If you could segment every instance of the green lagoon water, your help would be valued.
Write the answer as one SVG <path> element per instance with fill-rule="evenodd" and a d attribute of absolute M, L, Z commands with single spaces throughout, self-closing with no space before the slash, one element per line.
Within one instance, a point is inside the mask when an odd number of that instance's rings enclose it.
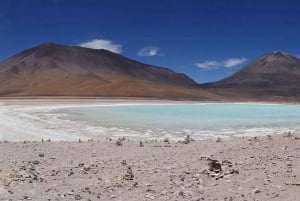
<path fill-rule="evenodd" d="M 295 132 L 300 130 L 300 106 L 296 105 L 266 104 L 234 104 L 218 103 L 214 104 L 174 104 L 166 105 L 162 104 L 158 105 L 128 105 L 77 107 L 58 110 L 59 112 L 65 114 L 64 119 L 80 122 L 81 124 L 90 126 L 88 130 L 98 136 L 105 135 L 105 137 L 114 136 L 142 137 L 153 138 L 163 138 L 168 137 L 181 138 L 189 134 L 196 139 L 202 139 L 231 136 L 244 136 L 263 135 L 281 133 L 289 131 Z"/>

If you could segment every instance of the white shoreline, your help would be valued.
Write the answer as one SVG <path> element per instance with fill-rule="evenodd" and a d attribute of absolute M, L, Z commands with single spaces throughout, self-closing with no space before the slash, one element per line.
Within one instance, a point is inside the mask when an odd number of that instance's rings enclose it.
<path fill-rule="evenodd" d="M 283 103 L 274 104 L 276 103 L 240 102 L 200 102 L 178 101 L 152 100 L 123 100 L 95 99 L 91 100 L 73 99 L 58 100 L 48 99 L 36 100 L 38 99 L 26 99 L 26 101 L 18 99 L 12 99 L 4 101 L 0 99 L 0 140 L 18 141 L 29 140 L 40 141 L 38 140 L 51 138 L 51 140 L 58 141 L 62 140 L 71 141 L 77 141 L 79 138 L 83 140 L 93 137 L 97 137 L 95 133 L 102 133 L 109 132 L 109 130 L 105 128 L 99 127 L 96 128 L 92 126 L 76 124 L 67 120 L 58 120 L 58 116 L 46 117 L 43 119 L 35 113 L 44 113 L 44 117 L 48 111 L 49 112 L 59 109 L 73 108 L 78 107 L 116 107 L 125 106 L 148 105 L 184 105 L 188 104 L 199 105 L 222 104 L 240 104 L 263 105 L 287 105 Z M 249 136 L 258 135 L 262 135 L 264 134 L 258 130 Z M 86 130 L 91 133 L 87 135 L 83 135 L 85 129 Z M 226 133 L 225 135 L 215 135 L 216 137 L 226 137 Z M 69 127 L 70 130 L 62 129 L 64 126 Z M 144 133 L 145 137 L 149 136 L 149 133 Z M 41 124 L 47 121 L 44 126 Z M 208 132 L 207 136 L 212 136 Z M 82 129 L 82 133 L 80 134 L 80 129 Z M 138 134 L 132 133 L 133 136 Z M 74 132 L 70 132 L 73 128 Z M 284 132 L 280 129 L 280 133 Z M 60 129 L 59 126 L 63 126 Z"/>

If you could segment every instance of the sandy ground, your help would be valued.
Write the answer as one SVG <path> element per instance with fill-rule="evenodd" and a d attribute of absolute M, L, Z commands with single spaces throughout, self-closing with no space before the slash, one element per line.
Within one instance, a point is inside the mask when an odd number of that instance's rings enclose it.
<path fill-rule="evenodd" d="M 289 134 L 272 136 L 249 138 L 231 138 L 218 142 L 214 140 L 204 141 L 193 141 L 189 143 L 144 141 L 140 147 L 140 142 L 124 140 L 117 145 L 115 140 L 71 142 L 0 142 L 0 200 L 115 200 L 131 201 L 154 200 L 217 200 L 228 201 L 232 200 L 265 201 L 269 200 L 276 201 L 299 201 L 300 191 L 300 134 Z"/>

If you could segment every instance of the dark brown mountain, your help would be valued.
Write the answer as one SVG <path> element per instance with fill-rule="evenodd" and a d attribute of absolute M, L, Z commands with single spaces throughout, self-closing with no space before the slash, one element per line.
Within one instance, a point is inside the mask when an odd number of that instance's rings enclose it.
<path fill-rule="evenodd" d="M 3 96 L 38 96 L 42 95 L 55 96 L 97 96 L 140 97 L 173 98 L 188 98 L 205 99 L 211 95 L 205 91 L 197 88 L 197 83 L 184 74 L 174 72 L 169 69 L 145 64 L 132 60 L 106 50 L 97 50 L 73 46 L 69 46 L 53 44 L 44 44 L 25 51 L 0 63 L 0 94 Z"/>
<path fill-rule="evenodd" d="M 225 79 L 216 82 L 199 85 L 203 88 L 209 89 L 210 91 L 230 97 L 231 96 L 244 98 L 243 97 L 254 99 L 278 99 L 295 98 L 300 97 L 300 59 L 290 55 L 288 53 L 280 51 L 275 51 L 275 52 L 264 55 L 251 63 L 233 75 Z"/>

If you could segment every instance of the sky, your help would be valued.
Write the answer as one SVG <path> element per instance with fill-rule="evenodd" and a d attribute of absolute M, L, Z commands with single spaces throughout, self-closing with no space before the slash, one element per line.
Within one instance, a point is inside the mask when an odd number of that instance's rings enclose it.
<path fill-rule="evenodd" d="M 255 59 L 266 53 L 281 50 L 300 57 L 300 1 L 293 0 L 200 0 L 54 0 L 0 0 L 0 57 L 1 61 L 19 52 L 37 45 L 50 42 L 68 45 L 75 45 L 97 49 L 107 49 L 133 59 L 146 63 L 159 66 L 167 67 L 177 72 L 185 73 L 199 83 L 209 82 L 225 78 L 242 68 Z"/>

